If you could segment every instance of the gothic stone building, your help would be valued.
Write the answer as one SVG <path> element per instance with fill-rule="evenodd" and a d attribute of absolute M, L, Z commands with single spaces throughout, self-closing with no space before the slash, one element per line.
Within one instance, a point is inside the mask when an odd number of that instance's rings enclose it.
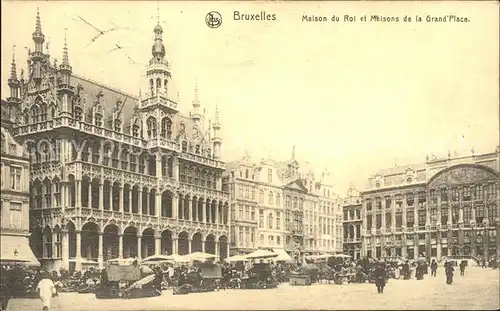
<path fill-rule="evenodd" d="M 143 258 L 155 254 L 187 253 L 197 251 L 204 251 L 225 257 L 228 253 L 229 213 L 229 195 L 222 191 L 221 177 L 225 167 L 220 158 L 221 145 L 220 126 L 217 110 L 213 127 L 205 128 L 196 89 L 191 111 L 188 117 L 179 114 L 179 100 L 172 100 L 169 87 L 172 77 L 162 38 L 163 28 L 158 24 L 154 29 L 154 40 L 151 57 L 146 72 L 148 91 L 136 97 L 73 74 L 65 43 L 61 65 L 53 64 L 43 48 L 44 38 L 38 13 L 33 37 L 35 48 L 28 59 L 29 75 L 17 79 L 15 69 L 11 74 L 10 86 L 12 94 L 8 102 L 16 108 L 11 116 L 17 125 L 14 130 L 17 137 L 23 139 L 31 154 L 31 246 L 43 265 L 48 268 L 80 268 L 86 264 L 97 264 L 112 258 L 135 257 Z"/>
<path fill-rule="evenodd" d="M 499 148 L 493 153 L 472 155 L 463 157 L 452 157 L 450 153 L 447 159 L 432 158 L 421 164 L 403 166 L 382 170 L 370 179 L 366 190 L 362 193 L 363 205 L 362 213 L 363 221 L 362 246 L 364 255 L 371 257 L 401 256 L 415 259 L 421 256 L 440 259 L 448 255 L 463 255 L 474 256 L 477 260 L 494 256 L 498 249 L 499 203 L 500 197 Z"/>

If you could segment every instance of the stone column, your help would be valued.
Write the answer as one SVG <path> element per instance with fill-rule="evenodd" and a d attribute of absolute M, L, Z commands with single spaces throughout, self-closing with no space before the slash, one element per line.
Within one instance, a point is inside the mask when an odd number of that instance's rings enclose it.
<path fill-rule="evenodd" d="M 155 215 L 156 217 L 160 217 L 162 216 L 161 213 L 161 195 L 158 191 L 155 196 Z"/>
<path fill-rule="evenodd" d="M 178 158 L 174 157 L 173 160 L 173 178 L 178 181 L 180 180 L 179 173 L 179 162 Z"/>
<path fill-rule="evenodd" d="M 109 207 L 111 211 L 114 211 L 114 204 L 113 200 L 114 184 L 110 182 L 109 192 L 108 193 L 109 203 Z"/>
<path fill-rule="evenodd" d="M 150 200 L 150 191 L 148 188 L 148 191 L 146 193 L 146 199 L 147 199 L 146 201 L 147 211 L 146 215 L 150 215 L 150 205 L 151 207 Z"/>
<path fill-rule="evenodd" d="M 104 233 L 100 232 L 98 234 L 98 259 L 100 269 L 102 266 L 103 268 L 103 234 Z"/>
<path fill-rule="evenodd" d="M 155 234 L 155 255 L 160 255 L 162 254 L 161 245 L 161 235 L 157 234 Z"/>
<path fill-rule="evenodd" d="M 104 197 L 103 188 L 103 183 L 101 180 L 99 183 L 99 208 L 100 210 L 104 210 L 104 205 L 103 201 Z"/>
<path fill-rule="evenodd" d="M 191 206 L 192 214 L 192 221 L 198 221 L 198 199 L 194 200 L 193 198 L 192 203 L 192 208 Z"/>
<path fill-rule="evenodd" d="M 179 197 L 178 201 L 179 203 L 179 219 L 184 219 L 184 195 L 180 194 Z"/>
<path fill-rule="evenodd" d="M 205 223 L 207 223 L 207 219 L 206 215 L 207 217 L 206 208 L 206 199 L 203 199 L 202 202 L 202 221 Z"/>
<path fill-rule="evenodd" d="M 119 210 L 122 214 L 124 212 L 123 199 L 123 185 L 120 183 L 119 189 L 119 193 L 118 197 L 119 201 Z"/>
<path fill-rule="evenodd" d="M 211 223 L 213 222 L 212 209 L 213 202 L 211 200 L 210 202 L 207 208 L 208 208 L 208 222 Z"/>
<path fill-rule="evenodd" d="M 119 257 L 117 258 L 123 258 L 123 234 L 118 234 L 119 248 Z"/>
<path fill-rule="evenodd" d="M 176 237 L 174 238 L 173 236 L 172 241 L 172 254 L 178 254 L 178 238 Z"/>
<path fill-rule="evenodd" d="M 202 252 L 205 252 L 205 241 L 206 243 L 205 239 L 202 239 Z"/>
<path fill-rule="evenodd" d="M 220 207 L 218 201 L 215 206 L 215 223 L 218 224 L 220 223 Z"/>
<path fill-rule="evenodd" d="M 217 241 L 215 241 L 215 249 L 216 261 L 219 261 L 220 259 L 220 255 L 219 242 Z"/>
<path fill-rule="evenodd" d="M 137 235 L 137 258 L 140 259 L 142 258 L 142 235 Z"/>
<path fill-rule="evenodd" d="M 397 206 L 396 201 L 394 196 L 392 196 L 391 199 L 392 202 L 391 207 L 391 230 L 394 234 L 396 231 L 396 212 Z"/>
<path fill-rule="evenodd" d="M 62 232 L 62 241 L 61 245 L 62 261 L 62 267 L 67 270 L 69 269 L 69 242 L 68 231 L 65 229 L 63 229 Z"/>
<path fill-rule="evenodd" d="M 382 211 L 381 220 L 382 224 L 381 225 L 381 233 L 384 233 L 386 228 L 386 197 L 383 197 L 381 200 L 381 213 Z"/>
<path fill-rule="evenodd" d="M 188 252 L 189 254 L 192 253 L 192 239 L 188 239 Z"/>
<path fill-rule="evenodd" d="M 76 232 L 76 247 L 75 266 L 75 270 L 77 271 L 81 271 L 81 260 L 82 262 L 81 253 L 81 232 L 82 231 L 78 230 Z"/>
<path fill-rule="evenodd" d="M 92 207 L 92 182 L 93 181 L 89 180 L 88 187 L 88 202 L 87 207 L 90 208 Z"/>
<path fill-rule="evenodd" d="M 476 204 L 472 203 L 471 210 L 471 221 L 475 223 L 476 221 L 476 210 L 475 205 Z"/>
<path fill-rule="evenodd" d="M 425 205 L 426 215 L 426 226 L 430 226 L 431 225 L 430 216 L 430 206 L 431 204 L 430 199 L 430 195 L 428 189 L 426 192 L 426 201 Z"/>
<path fill-rule="evenodd" d="M 156 173 L 156 177 L 158 178 L 162 178 L 163 174 L 162 167 L 162 161 L 161 154 L 159 153 L 157 154 L 156 155 L 156 167 L 155 165 Z"/>
<path fill-rule="evenodd" d="M 187 206 L 183 207 L 186 208 L 187 208 L 187 220 L 188 220 L 192 221 L 192 199 L 190 196 L 187 202 Z"/>
<path fill-rule="evenodd" d="M 177 192 L 174 192 L 172 195 L 172 218 L 174 219 L 178 219 L 178 210 L 179 196 Z"/>
<path fill-rule="evenodd" d="M 79 180 L 75 180 L 75 197 L 76 195 L 75 205 L 76 207 L 80 207 L 82 206 L 81 197 L 81 181 Z M 42 207 L 43 205 L 43 199 L 42 201 Z"/>
<path fill-rule="evenodd" d="M 129 187 L 128 198 L 128 212 L 131 213 L 132 213 L 132 201 L 133 203 L 132 197 L 132 193 L 133 187 L 131 186 Z"/>
<path fill-rule="evenodd" d="M 142 189 L 143 188 L 139 187 L 138 192 L 138 198 L 137 202 L 138 206 L 138 212 L 141 216 L 142 214 L 142 206 L 143 198 Z"/>

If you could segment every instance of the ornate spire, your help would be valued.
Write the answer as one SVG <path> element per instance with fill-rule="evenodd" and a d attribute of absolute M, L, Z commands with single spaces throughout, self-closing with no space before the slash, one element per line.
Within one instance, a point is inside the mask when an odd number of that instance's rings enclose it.
<path fill-rule="evenodd" d="M 35 31 L 32 35 L 33 41 L 34 39 L 35 43 L 40 43 L 40 44 L 44 42 L 45 38 L 42 32 L 40 15 L 39 12 L 39 8 L 37 8 L 37 13 L 35 27 Z"/>
<path fill-rule="evenodd" d="M 159 23 L 159 16 L 158 18 L 158 22 L 154 29 L 155 37 L 155 41 L 152 48 L 152 54 L 154 58 L 158 57 L 163 58 L 165 55 L 165 48 L 163 44 L 162 36 L 163 30 Z"/>
<path fill-rule="evenodd" d="M 64 38 L 63 56 L 62 64 L 64 65 L 68 65 L 69 67 L 68 47 L 67 49 L 67 30 L 65 27 Z"/>
<path fill-rule="evenodd" d="M 10 79 L 8 80 L 17 81 L 17 71 L 15 59 L 15 49 L 16 45 L 13 45 L 13 56 L 11 66 L 11 72 Z"/>
<path fill-rule="evenodd" d="M 214 125 L 214 129 L 220 129 L 221 126 L 220 121 L 219 113 L 218 104 L 216 104 L 215 112 Z"/>
<path fill-rule="evenodd" d="M 195 83 L 194 96 L 192 104 L 195 109 L 199 107 L 200 107 L 199 96 L 198 88 L 198 84 L 197 82 Z"/>

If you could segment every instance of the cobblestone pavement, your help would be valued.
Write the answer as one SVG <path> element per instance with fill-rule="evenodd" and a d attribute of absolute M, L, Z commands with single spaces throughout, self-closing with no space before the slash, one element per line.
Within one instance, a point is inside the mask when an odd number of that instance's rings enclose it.
<path fill-rule="evenodd" d="M 344 285 L 324 284 L 315 284 L 311 286 L 302 287 L 283 284 L 276 289 L 262 290 L 229 290 L 217 292 L 173 296 L 171 290 L 165 291 L 161 297 L 125 300 L 97 300 L 93 294 L 61 293 L 59 297 L 54 299 L 51 311 L 106 310 L 186 310 L 271 309 L 385 309 L 400 310 L 404 309 L 481 310 L 493 310 L 499 308 L 499 282 L 500 270 L 495 270 L 472 267 L 466 271 L 466 275 L 462 277 L 456 272 L 453 285 L 446 285 L 444 271 L 441 267 L 436 278 L 426 275 L 424 280 L 418 281 L 414 279 L 405 281 L 391 279 L 387 285 L 384 294 L 377 294 L 375 286 L 371 284 L 348 284 Z M 37 299 L 13 299 L 9 304 L 9 311 L 14 310 L 24 311 L 33 310 L 41 310 L 41 302 Z"/>

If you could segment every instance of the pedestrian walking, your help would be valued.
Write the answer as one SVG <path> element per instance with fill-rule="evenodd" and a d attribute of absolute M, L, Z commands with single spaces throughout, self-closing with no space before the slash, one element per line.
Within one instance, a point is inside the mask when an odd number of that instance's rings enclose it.
<path fill-rule="evenodd" d="M 453 267 L 451 263 L 452 262 L 446 262 L 445 265 L 446 280 L 446 284 L 451 285 L 453 281 L 454 268 Z"/>
<path fill-rule="evenodd" d="M 433 258 L 431 265 L 431 276 L 436 277 L 436 273 L 438 266 L 437 262 Z"/>
<path fill-rule="evenodd" d="M 379 294 L 383 293 L 386 281 L 385 276 L 386 278 L 386 272 L 382 264 L 380 263 L 379 262 L 376 266 L 374 273 L 375 283 L 377 290 L 377 291 Z"/>
<path fill-rule="evenodd" d="M 460 266 L 459 264 L 460 271 L 460 275 L 463 276 L 464 276 L 466 265 L 467 267 L 467 262 L 465 261 L 461 261 Z"/>
<path fill-rule="evenodd" d="M 36 290 L 37 293 L 39 293 L 39 296 L 42 301 L 43 306 L 42 311 L 46 311 L 50 310 L 50 306 L 52 298 L 58 295 L 57 292 L 55 285 L 48 275 L 45 273 L 41 274 L 41 279 L 38 284 Z"/>

